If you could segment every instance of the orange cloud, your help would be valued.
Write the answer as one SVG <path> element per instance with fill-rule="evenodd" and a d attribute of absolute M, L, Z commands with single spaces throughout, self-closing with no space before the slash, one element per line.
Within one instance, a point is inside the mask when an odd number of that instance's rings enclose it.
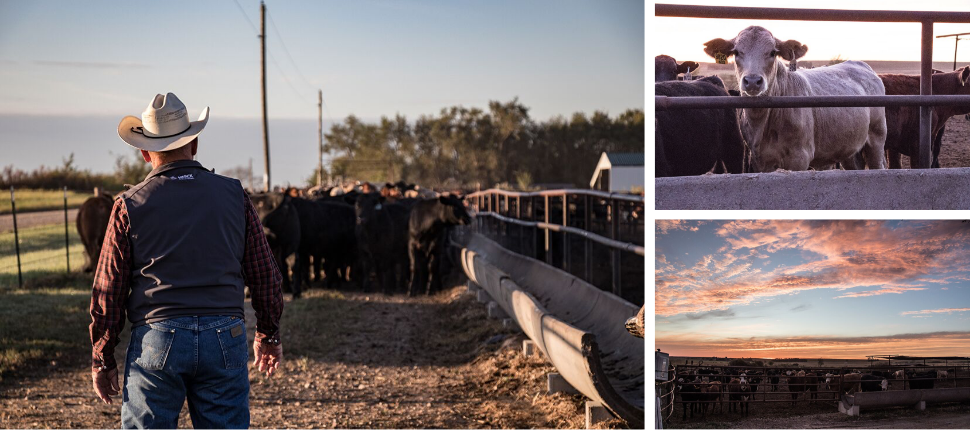
<path fill-rule="evenodd" d="M 970 224 L 957 221 L 915 221 L 898 224 L 881 221 L 838 220 L 834 221 L 739 220 L 722 223 L 715 231 L 727 244 L 690 267 L 679 262 L 677 256 L 667 256 L 658 249 L 655 279 L 656 315 L 662 316 L 711 311 L 750 303 L 758 299 L 820 288 L 842 290 L 877 287 L 873 290 L 847 292 L 838 298 L 859 298 L 887 294 L 900 294 L 925 290 L 925 282 L 944 283 L 970 278 Z M 766 270 L 752 266 L 784 250 L 800 251 L 803 263 Z M 673 229 L 686 230 L 693 225 L 686 221 L 658 221 L 659 236 Z"/>

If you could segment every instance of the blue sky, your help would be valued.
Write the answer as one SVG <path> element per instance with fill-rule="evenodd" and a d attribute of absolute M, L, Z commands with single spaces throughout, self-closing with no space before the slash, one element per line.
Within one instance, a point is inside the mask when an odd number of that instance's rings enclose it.
<path fill-rule="evenodd" d="M 321 88 L 333 118 L 354 114 L 366 118 L 402 113 L 410 117 L 437 112 L 442 107 L 458 104 L 483 106 L 491 99 L 507 100 L 517 96 L 541 119 L 561 114 L 602 109 L 616 115 L 626 108 L 643 107 L 644 3 L 636 1 L 365 1 L 269 2 L 268 50 L 297 91 L 292 91 L 275 65 L 269 63 L 271 115 L 282 118 L 316 118 L 316 90 Z M 230 0 L 207 1 L 125 2 L 0 2 L 0 56 L 4 86 L 0 98 L 1 113 L 72 114 L 116 114 L 142 110 L 156 92 L 176 91 L 191 110 L 210 105 L 214 116 L 259 117 L 258 37 L 243 13 L 258 27 L 258 1 Z M 280 43 L 277 29 L 299 69 L 298 73 Z"/>
<path fill-rule="evenodd" d="M 656 221 L 656 325 L 657 347 L 676 355 L 709 356 L 863 358 L 870 354 L 968 355 L 970 346 L 970 223 L 948 221 Z"/>
<path fill-rule="evenodd" d="M 629 108 L 644 108 L 644 3 L 636 0 L 600 1 L 552 0 L 500 1 L 267 1 L 269 115 L 272 120 L 302 121 L 295 131 L 272 128 L 274 182 L 301 182 L 315 166 L 317 89 L 323 89 L 326 125 L 352 114 L 371 120 L 400 113 L 411 119 L 454 105 L 486 107 L 489 100 L 507 101 L 517 96 L 536 120 L 600 109 L 614 116 Z M 127 151 L 113 131 L 122 116 L 140 113 L 156 93 L 175 92 L 187 106 L 193 119 L 208 105 L 212 115 L 200 149 L 200 161 L 220 169 L 247 164 L 250 156 L 260 165 L 261 134 L 235 129 L 227 119 L 252 120 L 260 117 L 259 41 L 249 21 L 259 27 L 258 0 L 149 2 L 0 2 L 0 122 L 25 123 L 24 115 L 45 117 L 48 132 L 13 136 L 0 127 L 0 165 L 14 164 L 26 169 L 59 163 L 69 152 L 92 151 L 91 155 L 76 154 L 81 167 L 109 171 L 114 160 L 107 153 Z M 91 118 L 84 128 L 98 131 L 81 135 L 64 116 Z"/>

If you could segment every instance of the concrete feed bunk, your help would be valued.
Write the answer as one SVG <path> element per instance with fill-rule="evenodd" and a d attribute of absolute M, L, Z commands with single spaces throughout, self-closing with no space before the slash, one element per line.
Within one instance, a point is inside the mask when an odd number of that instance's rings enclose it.
<path fill-rule="evenodd" d="M 903 406 L 911 406 L 921 410 L 925 408 L 925 403 L 962 402 L 970 400 L 970 387 L 954 388 L 922 389 L 873 392 L 862 392 L 851 395 L 843 395 L 839 405 L 840 412 L 853 416 L 858 416 L 863 409 Z"/>
<path fill-rule="evenodd" d="M 603 291 L 567 273 L 538 261 L 509 251 L 478 233 L 466 236 L 461 253 L 461 262 L 467 276 L 486 291 L 515 321 L 571 385 L 589 398 L 599 402 L 636 428 L 644 425 L 644 340 L 630 335 L 625 328 L 625 321 L 640 309 L 612 294 Z"/>

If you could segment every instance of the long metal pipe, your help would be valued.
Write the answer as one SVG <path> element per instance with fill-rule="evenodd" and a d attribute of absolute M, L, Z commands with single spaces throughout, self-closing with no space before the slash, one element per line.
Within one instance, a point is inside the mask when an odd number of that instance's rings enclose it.
<path fill-rule="evenodd" d="M 631 252 L 641 256 L 645 256 L 645 248 L 637 245 L 610 239 L 577 228 L 542 222 L 534 222 L 518 220 L 502 216 L 498 214 L 490 212 L 478 212 L 475 216 L 487 216 L 503 222 L 511 223 L 534 228 L 542 229 L 546 231 L 571 233 L 619 250 Z"/>
<path fill-rule="evenodd" d="M 970 23 L 970 12 L 908 11 L 864 10 L 812 9 L 744 7 L 655 4 L 655 16 L 704 18 L 814 21 L 896 22 L 919 22 L 928 21 L 954 23 Z"/>
<path fill-rule="evenodd" d="M 784 96 L 762 97 L 679 97 L 655 96 L 655 111 L 686 109 L 745 108 L 792 108 L 815 107 L 858 107 L 881 106 L 891 107 L 902 106 L 949 106 L 970 105 L 970 95 L 890 95 L 886 96 Z"/>
<path fill-rule="evenodd" d="M 489 189 L 470 193 L 465 198 L 472 198 L 481 195 L 486 195 L 493 194 L 524 197 L 541 197 L 545 196 L 554 197 L 560 197 L 564 195 L 586 195 L 610 199 L 615 199 L 642 203 L 644 200 L 644 196 L 630 194 L 606 192 L 582 189 L 569 189 L 549 190 L 533 192 L 519 192 L 496 189 Z M 966 96 L 968 102 L 970 102 L 970 96 Z"/>

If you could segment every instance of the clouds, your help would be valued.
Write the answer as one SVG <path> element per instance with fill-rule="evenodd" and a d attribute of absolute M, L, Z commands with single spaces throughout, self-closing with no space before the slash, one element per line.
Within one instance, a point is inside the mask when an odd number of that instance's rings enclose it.
<path fill-rule="evenodd" d="M 656 278 L 656 311 L 659 316 L 708 312 L 751 303 L 756 300 L 817 289 L 844 291 L 835 298 L 851 300 L 888 294 L 904 294 L 924 291 L 926 283 L 947 284 L 970 278 L 970 224 L 957 221 L 894 221 L 842 220 L 832 221 L 741 220 L 716 223 L 713 239 L 719 242 L 710 248 L 713 252 L 695 261 L 685 262 L 686 257 L 658 252 Z M 665 221 L 657 220 L 658 250 L 663 248 L 663 236 L 673 231 L 689 232 L 698 225 L 696 221 Z"/>
<path fill-rule="evenodd" d="M 905 311 L 899 314 L 903 316 L 912 315 L 920 315 L 933 314 L 944 313 L 948 314 L 956 312 L 970 312 L 970 308 L 945 308 L 941 309 L 926 310 L 914 311 Z"/>

